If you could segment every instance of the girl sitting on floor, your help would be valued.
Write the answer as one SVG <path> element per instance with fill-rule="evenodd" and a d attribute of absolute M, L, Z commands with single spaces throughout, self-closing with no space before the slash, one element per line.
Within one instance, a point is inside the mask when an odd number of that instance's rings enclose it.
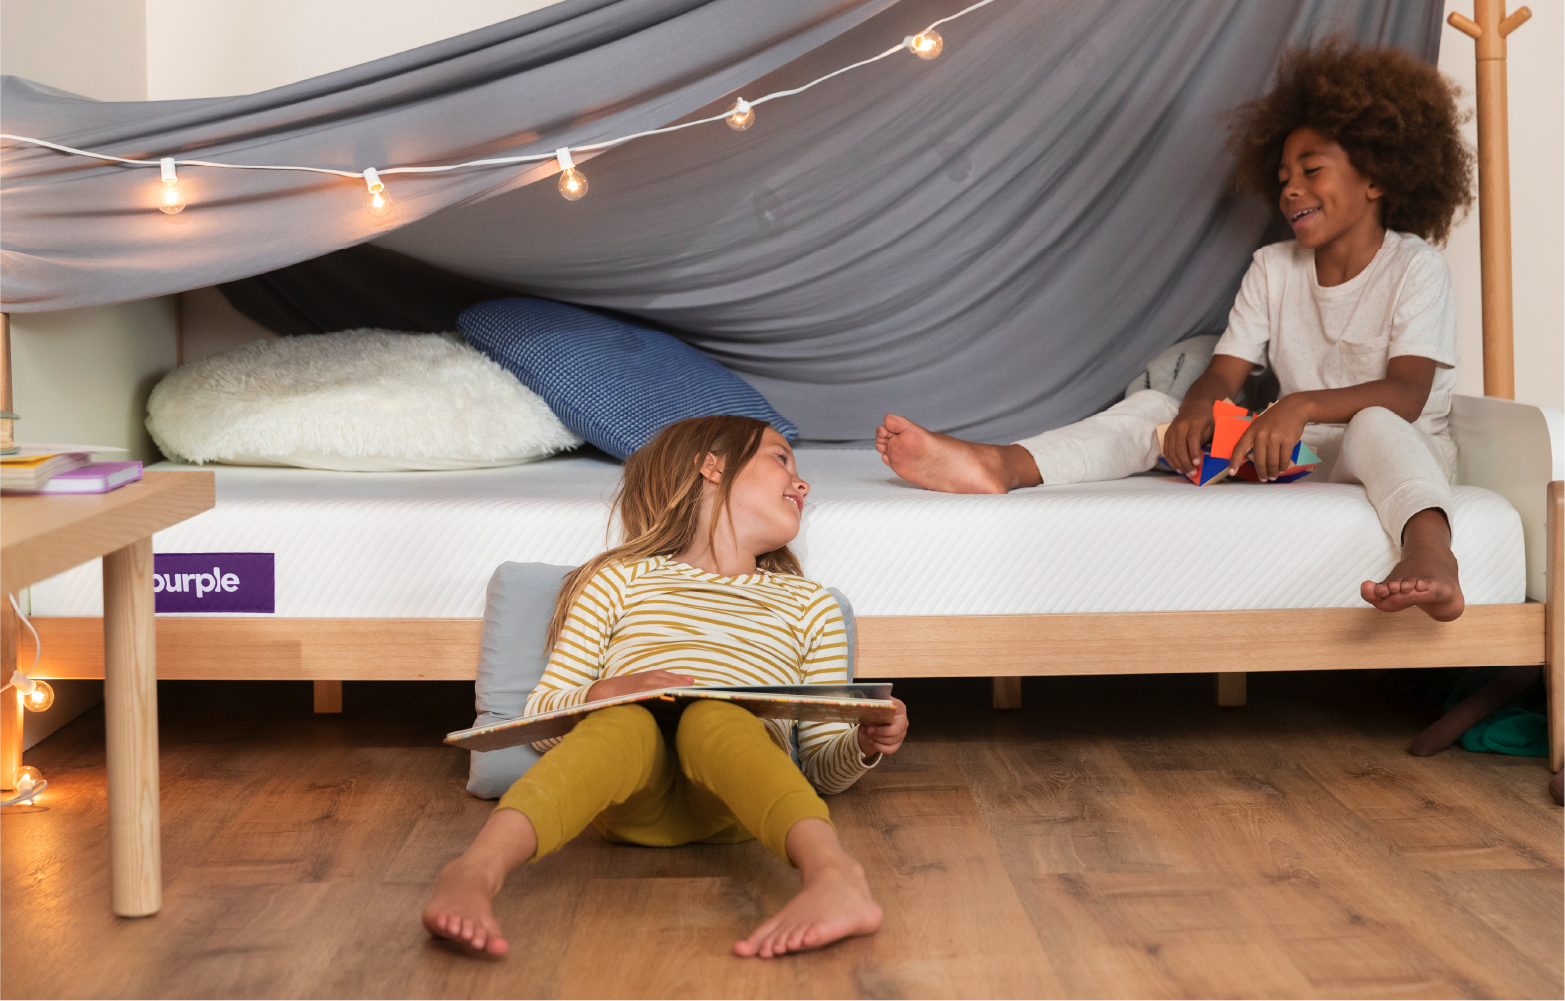
<path fill-rule="evenodd" d="M 950 492 L 1003 492 L 1018 487 L 1115 479 L 1153 468 L 1160 454 L 1155 428 L 1170 422 L 1160 453 L 1178 470 L 1194 471 L 1213 432 L 1213 401 L 1236 398 L 1247 377 L 1270 366 L 1279 381 L 1281 398 L 1253 422 L 1233 450 L 1232 469 L 1250 456 L 1262 481 L 1278 477 L 1301 438 L 1322 458 L 1314 477 L 1363 485 L 1385 531 L 1401 548 L 1401 559 L 1383 581 L 1361 583 L 1361 598 L 1386 612 L 1417 605 L 1436 620 L 1454 620 L 1464 609 L 1449 521 L 1457 449 L 1446 431 L 1456 365 L 1455 312 L 1448 267 L 1428 241 L 1443 243 L 1457 212 L 1470 204 L 1471 152 L 1459 134 L 1458 90 L 1432 67 L 1399 50 L 1368 48 L 1333 40 L 1285 54 L 1274 90 L 1237 110 L 1231 135 L 1241 184 L 1277 202 L 1296 239 L 1257 250 L 1210 364 L 1180 400 L 1151 388 L 1135 393 L 1103 413 L 1008 446 L 972 443 L 935 433 L 891 413 L 877 430 L 876 446 L 895 473 L 923 487 Z"/>
<path fill-rule="evenodd" d="M 845 684 L 848 649 L 841 608 L 825 587 L 804 578 L 788 545 L 797 535 L 809 485 L 799 477 L 789 442 L 762 420 L 714 415 L 674 423 L 627 460 L 616 507 L 626 542 L 574 570 L 563 586 L 549 634 L 551 654 L 545 673 L 526 703 L 530 714 L 674 685 Z M 495 955 L 508 951 L 490 904 L 512 867 L 557 850 L 592 823 L 609 840 L 664 847 L 694 842 L 728 844 L 759 838 L 775 856 L 801 869 L 802 889 L 781 911 L 733 947 L 738 955 L 773 957 L 876 931 L 882 915 L 859 866 L 841 846 L 820 793 L 840 793 L 903 742 L 908 720 L 899 700 L 895 721 L 881 726 L 764 721 L 730 702 L 700 701 L 687 706 L 667 740 L 651 712 L 636 704 L 593 711 L 566 736 L 539 744 L 551 748 L 503 797 L 470 847 L 445 868 L 422 920 L 429 932 Z M 798 763 L 789 756 L 797 727 Z"/>

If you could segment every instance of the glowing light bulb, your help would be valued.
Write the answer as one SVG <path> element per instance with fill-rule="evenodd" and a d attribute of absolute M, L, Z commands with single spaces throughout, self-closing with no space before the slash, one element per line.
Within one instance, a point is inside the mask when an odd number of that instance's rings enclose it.
<path fill-rule="evenodd" d="M 904 44 L 914 55 L 925 60 L 931 60 L 939 56 L 943 48 L 943 40 L 940 34 L 931 28 L 919 34 L 906 38 Z"/>
<path fill-rule="evenodd" d="M 555 155 L 561 169 L 558 185 L 559 192 L 568 201 L 579 200 L 586 195 L 588 188 L 588 181 L 581 172 L 576 170 L 568 148 L 560 148 Z"/>
<path fill-rule="evenodd" d="M 395 203 L 387 191 L 374 168 L 366 168 L 363 172 L 367 187 L 364 203 L 366 211 L 378 222 L 388 221 L 394 216 L 396 209 Z"/>
<path fill-rule="evenodd" d="M 725 118 L 725 123 L 732 129 L 736 131 L 746 131 L 754 124 L 755 116 L 752 106 L 741 97 Z"/>
<path fill-rule="evenodd" d="M 42 774 L 37 768 L 30 766 L 24 766 L 17 771 L 12 783 L 15 793 L 10 805 L 19 805 L 27 802 L 40 793 L 47 784 L 44 780 Z"/>
<path fill-rule="evenodd" d="M 22 704 L 27 710 L 35 712 L 42 712 L 50 708 L 54 704 L 55 696 L 52 687 L 47 682 L 30 679 L 32 686 L 31 690 L 23 690 L 22 695 Z"/>
<path fill-rule="evenodd" d="M 175 172 L 175 161 L 171 158 L 162 158 L 160 162 L 161 180 L 156 200 L 157 207 L 164 213 L 171 215 L 178 214 L 186 207 L 187 201 Z"/>

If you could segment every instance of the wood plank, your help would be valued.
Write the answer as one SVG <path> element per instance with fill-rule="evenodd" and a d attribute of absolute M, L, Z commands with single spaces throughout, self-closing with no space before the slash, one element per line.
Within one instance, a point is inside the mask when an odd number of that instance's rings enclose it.
<path fill-rule="evenodd" d="M 1558 772 L 1565 766 L 1565 480 L 1549 482 L 1547 489 L 1547 562 L 1545 644 L 1546 656 L 1545 677 L 1551 770 Z"/>
<path fill-rule="evenodd" d="M 1543 664 L 1544 605 L 1528 604 L 1472 606 L 1455 623 L 1436 623 L 1421 614 L 1386 615 L 1372 608 L 1162 613 L 1109 613 L 1021 616 L 918 616 L 858 618 L 857 677 L 967 677 L 1210 672 L 1224 658 L 1240 659 L 1247 671 Z M 470 680 L 475 677 L 481 638 L 481 619 L 409 618 L 210 618 L 165 616 L 157 620 L 160 679 L 379 680 Z M 39 678 L 102 678 L 101 621 L 91 617 L 39 617 L 34 620 L 45 649 Z M 1247 660 L 1258 649 L 1267 649 L 1265 659 Z"/>
<path fill-rule="evenodd" d="M 215 506 L 215 481 L 213 472 L 147 472 L 140 480 L 104 494 L 90 495 L 7 496 L 0 502 L 0 590 L 9 593 L 116 550 Z"/>
<path fill-rule="evenodd" d="M 1373 608 L 1031 615 L 862 617 L 858 621 L 858 678 L 905 677 L 1183 673 L 1209 672 L 1225 664 L 1251 672 L 1264 671 L 1444 666 L 1494 666 L 1543 662 L 1543 604 L 1473 605 L 1454 623 L 1437 623 L 1420 613 L 1388 615 Z"/>

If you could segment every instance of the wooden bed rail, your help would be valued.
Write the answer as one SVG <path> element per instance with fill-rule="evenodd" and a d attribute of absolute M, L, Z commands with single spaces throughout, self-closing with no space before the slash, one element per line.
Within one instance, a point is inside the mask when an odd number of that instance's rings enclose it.
<path fill-rule="evenodd" d="M 1489 666 L 1545 663 L 1543 604 L 1472 605 L 1458 621 L 1441 625 L 1415 612 L 1390 617 L 1372 608 L 1240 611 L 859 617 L 856 676 L 864 678 L 950 676 L 971 677 L 1347 669 L 1443 666 Z M 334 680 L 473 680 L 480 651 L 481 619 L 159 618 L 157 624 L 159 679 Z M 33 621 L 43 641 L 44 655 L 35 677 L 50 678 L 102 678 L 102 620 L 88 617 L 37 617 Z M 31 639 L 25 636 L 22 657 L 31 656 Z"/>

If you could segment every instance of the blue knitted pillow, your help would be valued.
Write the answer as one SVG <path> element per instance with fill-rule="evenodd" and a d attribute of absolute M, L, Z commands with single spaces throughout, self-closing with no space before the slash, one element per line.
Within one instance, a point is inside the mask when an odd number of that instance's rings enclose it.
<path fill-rule="evenodd" d="M 767 421 L 790 441 L 798 437 L 795 425 L 777 412 L 757 390 L 713 359 L 672 336 L 553 301 L 528 298 L 512 298 L 480 302 L 461 313 L 456 324 L 469 343 L 506 368 L 547 403 L 569 429 L 601 449 L 623 459 L 651 440 L 665 426 L 686 418 L 722 414 L 749 416 Z"/>

